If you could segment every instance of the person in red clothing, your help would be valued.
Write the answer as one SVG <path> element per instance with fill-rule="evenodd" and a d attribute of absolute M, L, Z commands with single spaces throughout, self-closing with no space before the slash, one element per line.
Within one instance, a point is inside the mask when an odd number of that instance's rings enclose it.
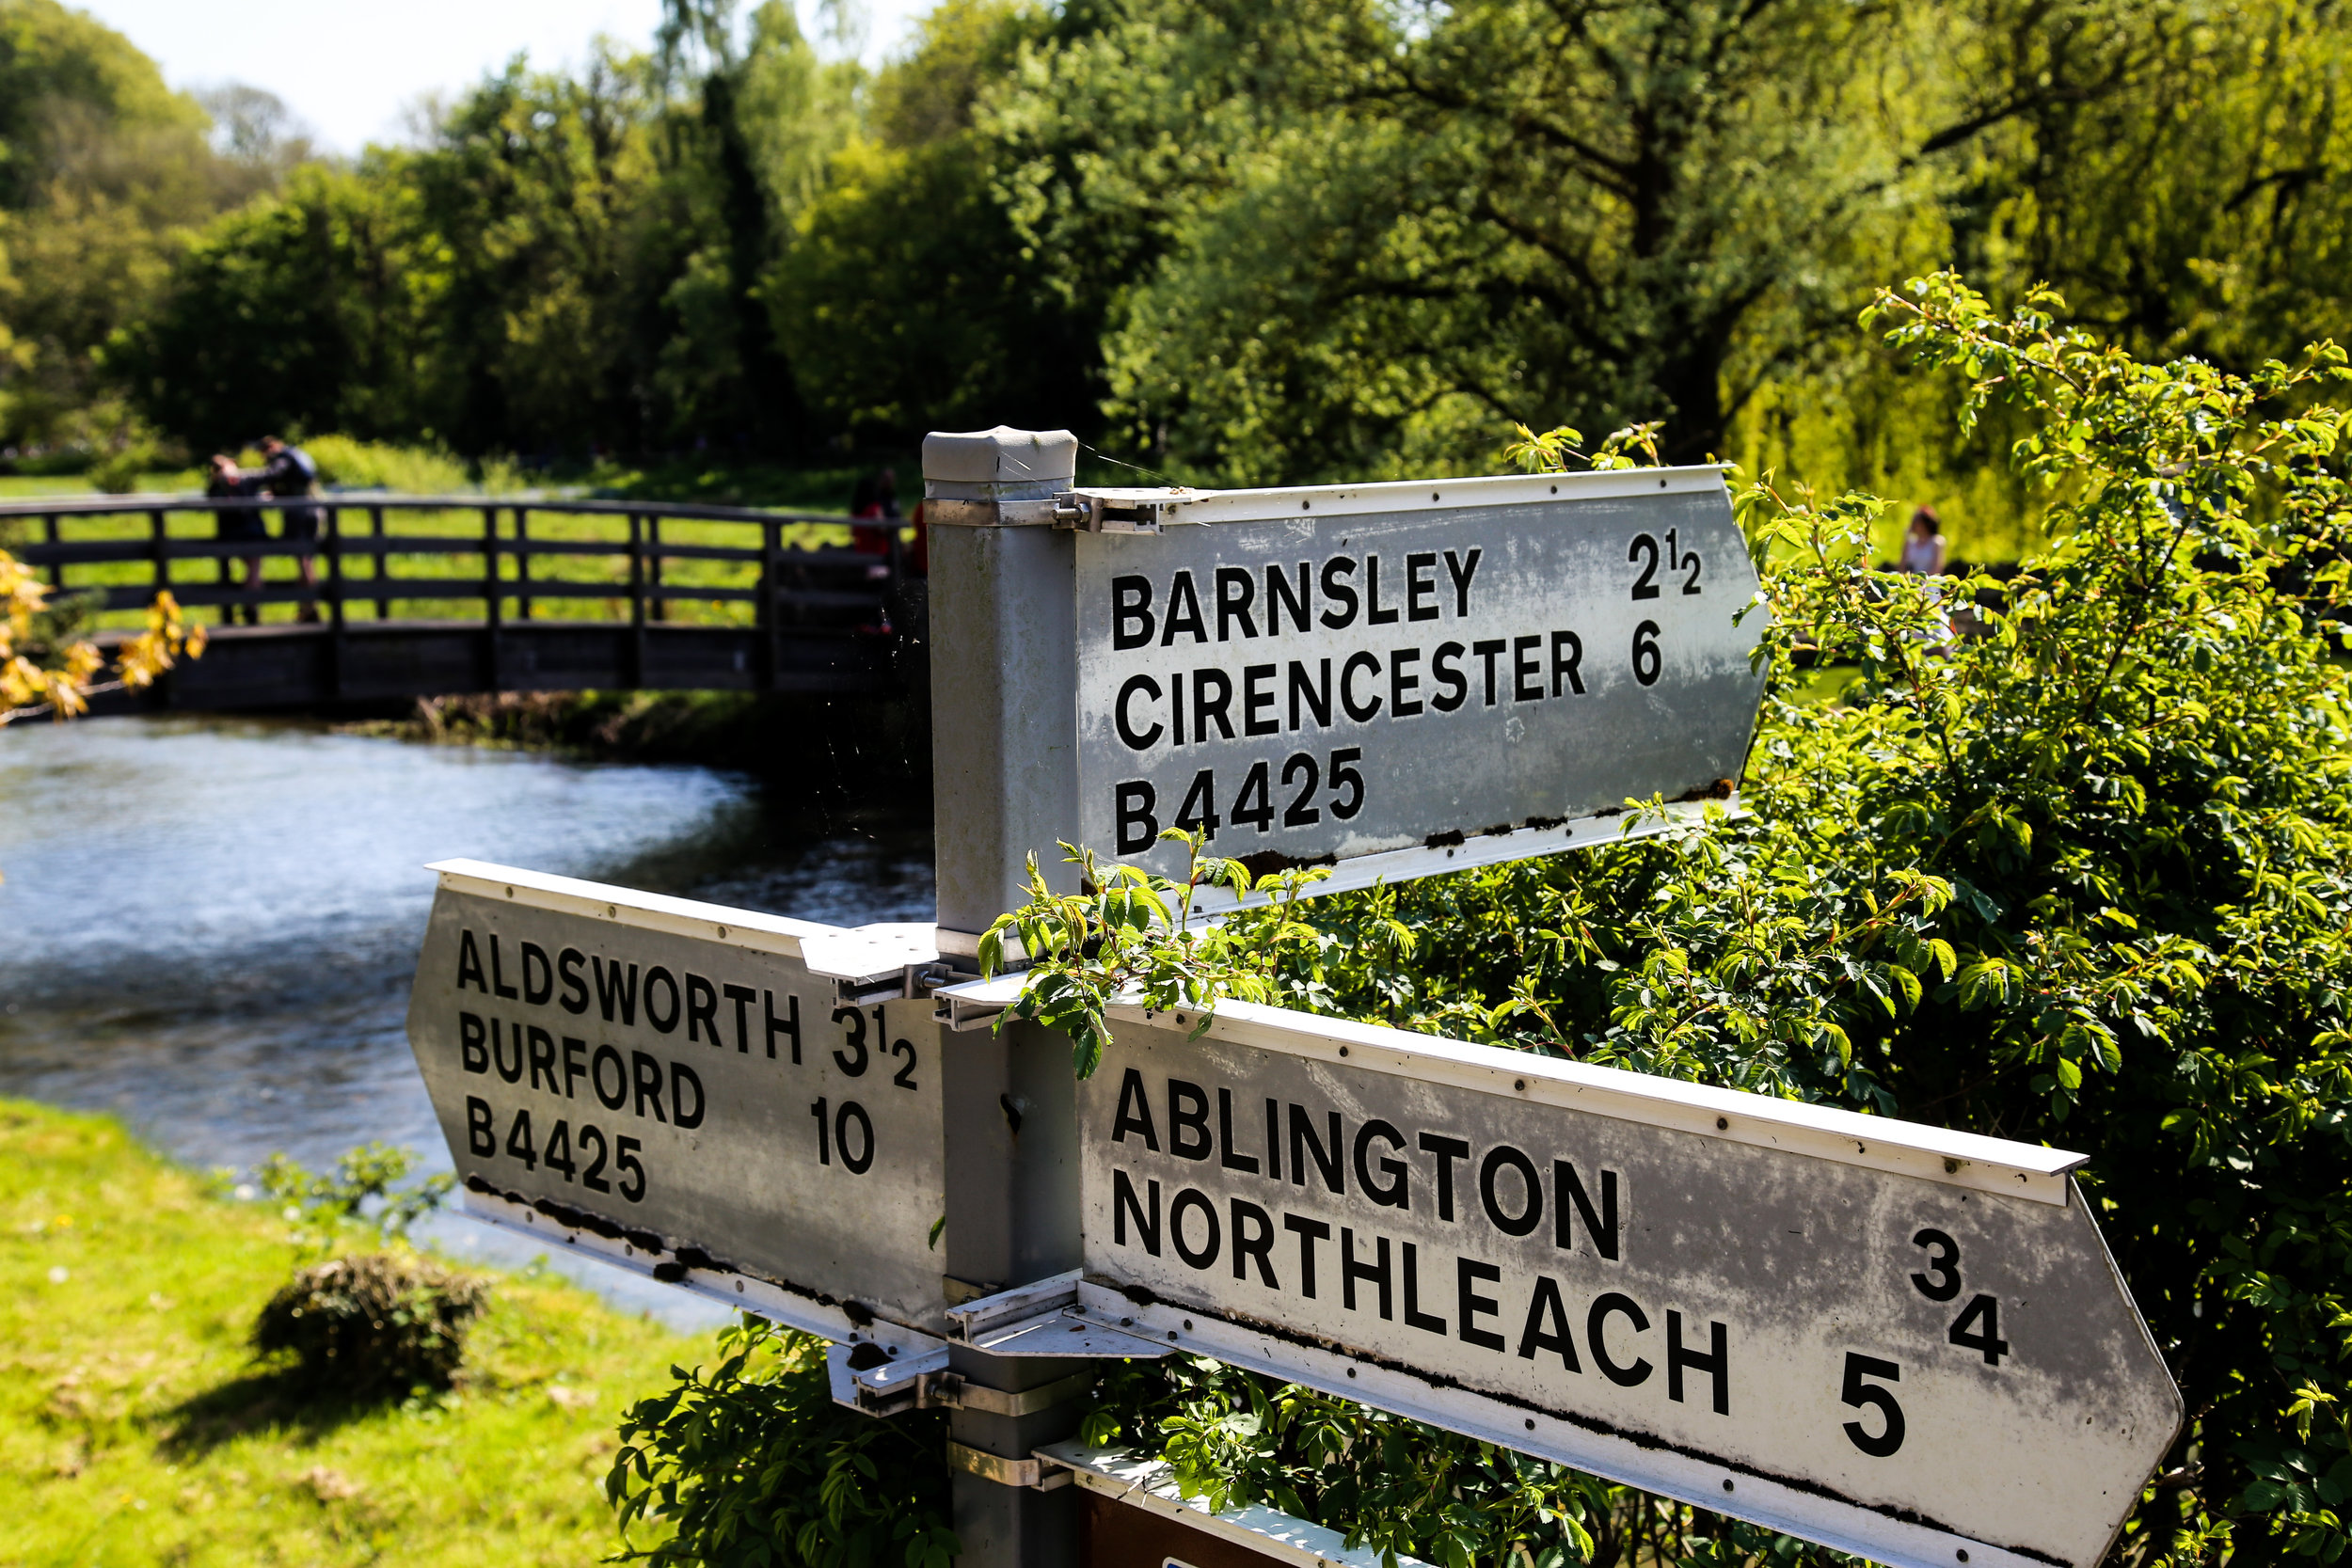
<path fill-rule="evenodd" d="M 896 539 L 900 517 L 896 496 L 895 471 L 885 467 L 871 475 L 862 475 L 855 485 L 850 505 L 853 547 L 862 553 L 887 557 Z"/>

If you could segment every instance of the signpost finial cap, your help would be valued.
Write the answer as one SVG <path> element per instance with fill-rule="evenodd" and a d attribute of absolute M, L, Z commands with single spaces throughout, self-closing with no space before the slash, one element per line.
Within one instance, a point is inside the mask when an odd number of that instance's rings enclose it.
<path fill-rule="evenodd" d="M 1069 430 L 1035 432 L 1000 426 L 985 431 L 961 433 L 933 432 L 925 436 L 922 454 L 926 498 L 988 501 L 1045 500 L 1073 486 L 1078 442 Z"/>

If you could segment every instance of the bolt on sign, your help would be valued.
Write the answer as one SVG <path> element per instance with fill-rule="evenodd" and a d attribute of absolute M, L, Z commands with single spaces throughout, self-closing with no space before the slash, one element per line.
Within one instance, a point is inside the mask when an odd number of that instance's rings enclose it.
<path fill-rule="evenodd" d="M 1158 502 L 1152 532 L 1083 532 L 1076 543 L 1079 825 L 1086 843 L 1147 857 L 1163 827 L 1204 827 L 1218 851 L 1269 864 L 1347 862 L 1376 854 L 1489 846 L 1491 858 L 1537 852 L 1632 798 L 1727 796 L 1743 764 L 1763 680 L 1750 662 L 1764 615 L 1751 604 L 1758 585 L 1719 471 L 1711 467 L 1197 495 Z"/>
<path fill-rule="evenodd" d="M 2093 1568 L 2184 1419 L 2180 1397 L 2068 1172 L 2083 1162 L 2060 1151 L 1231 1002 L 1194 1040 L 1195 1017 L 1116 1010 L 1117 1038 L 1079 1094 L 1085 1317 L 1864 1556 L 1914 1568 Z"/>
<path fill-rule="evenodd" d="M 877 1320 L 924 1332 L 945 1324 L 933 1227 L 944 1213 L 942 1089 L 929 1002 L 903 1000 L 905 964 L 929 959 L 891 933 L 859 932 L 467 861 L 433 865 L 440 878 L 407 1013 L 408 1035 L 473 1212 L 564 1240 L 839 1341 L 856 1338 Z"/>

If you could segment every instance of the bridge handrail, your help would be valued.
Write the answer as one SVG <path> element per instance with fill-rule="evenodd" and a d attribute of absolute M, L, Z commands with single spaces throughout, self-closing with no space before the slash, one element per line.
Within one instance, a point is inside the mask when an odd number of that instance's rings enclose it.
<path fill-rule="evenodd" d="M 262 605 L 299 603 L 307 620 L 323 609 L 340 649 L 356 606 L 373 605 L 376 626 L 393 621 L 393 606 L 477 600 L 493 652 L 509 606 L 516 621 L 537 620 L 551 602 L 612 609 L 593 622 L 625 617 L 635 627 L 672 622 L 675 605 L 750 605 L 773 656 L 782 638 L 864 633 L 889 625 L 889 609 L 906 564 L 894 518 L 879 551 L 787 534 L 809 524 L 846 526 L 843 516 L 696 504 L 510 496 L 421 496 L 346 491 L 300 498 L 147 495 L 34 498 L 0 502 L 0 519 L 37 519 L 46 538 L 10 545 L 12 552 L 61 592 L 99 595 L 90 607 L 103 615 L 141 610 L 167 586 L 184 608 L 217 608 L 224 630 L 239 609 L 254 621 Z M 315 511 L 320 527 L 296 532 L 294 525 L 245 538 L 220 537 L 220 529 L 171 532 L 167 518 Z M 625 527 L 626 538 L 532 538 L 531 523 L 582 516 Z M 479 525 L 457 533 L 389 532 L 387 515 L 452 512 L 473 516 Z M 739 526 L 756 532 L 739 546 L 663 537 L 665 523 Z M 292 557 L 303 580 L 232 580 L 232 562 Z M 562 567 L 597 561 L 625 562 L 625 575 L 567 576 Z M 392 562 L 425 557 L 428 576 L 396 576 Z M 215 562 L 213 581 L 192 580 L 173 566 Z M 64 524 L 103 524 L 102 538 L 68 538 Z M 101 568 L 101 581 L 69 583 L 67 569 Z M 146 568 L 145 583 L 121 582 L 114 567 Z M 726 568 L 716 579 L 682 568 L 698 562 Z M 137 519 L 136 538 L 120 538 L 121 519 Z"/>
<path fill-rule="evenodd" d="M 72 496 L 0 500 L 0 517 L 36 517 L 214 511 L 275 510 L 294 507 L 436 511 L 491 509 L 716 521 L 848 524 L 846 515 L 715 505 L 706 503 L 600 499 L 565 499 L 527 494 L 422 496 L 373 491 L 327 491 L 315 498 L 217 497 L 179 493 Z"/>

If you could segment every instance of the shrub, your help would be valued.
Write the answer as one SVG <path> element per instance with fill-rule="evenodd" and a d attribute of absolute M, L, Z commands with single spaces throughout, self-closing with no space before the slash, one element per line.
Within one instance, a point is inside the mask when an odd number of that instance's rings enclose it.
<path fill-rule="evenodd" d="M 334 433 L 303 439 L 302 446 L 319 467 L 321 483 L 347 487 L 427 495 L 458 493 L 470 488 L 464 462 L 445 451 L 429 447 L 407 447 L 359 440 Z"/>
<path fill-rule="evenodd" d="M 823 1341 L 747 1316 L 719 1336 L 720 1366 L 709 1374 L 673 1367 L 674 1388 L 632 1406 L 624 1416 L 619 1451 L 605 1482 L 624 1533 L 638 1520 L 656 1517 L 675 1527 L 669 1539 L 642 1550 L 627 1545 L 619 1560 L 642 1560 L 664 1568 L 871 1568 L 899 1560 L 909 1568 L 945 1568 L 960 1549 L 950 1526 L 946 1414 L 928 1410 L 878 1420 L 832 1402 Z"/>
<path fill-rule="evenodd" d="M 293 1352 L 298 1380 L 310 1386 L 353 1395 L 405 1392 L 416 1386 L 446 1387 L 462 1361 L 465 1333 L 488 1304 L 488 1280 L 453 1272 L 418 1256 L 381 1252 L 331 1259 L 301 1269 L 262 1308 L 252 1341 L 262 1354 Z"/>

